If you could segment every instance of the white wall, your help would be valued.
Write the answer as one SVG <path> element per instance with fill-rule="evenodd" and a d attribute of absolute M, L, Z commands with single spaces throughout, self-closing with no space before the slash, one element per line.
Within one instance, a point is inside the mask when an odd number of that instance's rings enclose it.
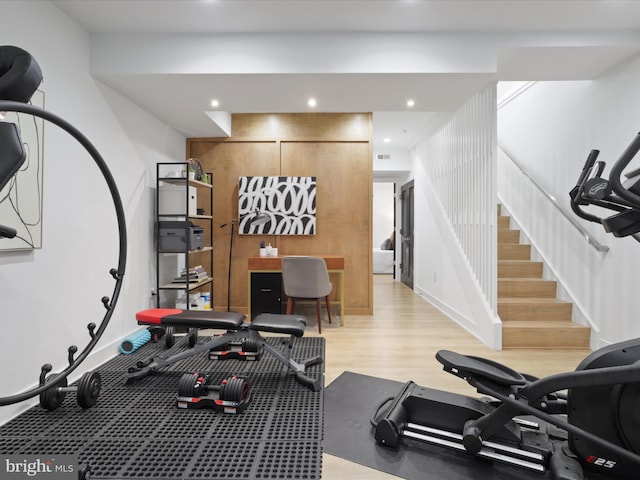
<path fill-rule="evenodd" d="M 495 114 L 496 97 L 494 84 L 490 84 L 469 99 L 412 152 L 412 172 L 415 184 L 414 289 L 490 347 L 501 349 L 501 324 L 495 313 L 496 295 L 496 247 Z"/>
<path fill-rule="evenodd" d="M 41 365 L 51 362 L 56 372 L 66 367 L 67 347 L 75 343 L 82 351 L 88 342 L 87 323 L 100 323 L 105 311 L 100 298 L 112 295 L 114 284 L 108 269 L 117 266 L 117 234 L 114 209 L 104 181 L 90 158 L 72 138 L 52 124 L 45 124 L 43 216 L 43 248 L 33 252 L 0 252 L 0 309 L 3 329 L 0 358 L 0 396 L 5 397 L 31 387 L 37 383 Z M 129 251 L 124 287 L 110 324 L 91 357 L 72 374 L 71 381 L 116 353 L 118 341 L 136 328 L 134 312 L 152 305 L 150 294 L 154 282 L 153 223 L 155 162 L 184 160 L 185 138 L 92 78 L 90 74 L 89 35 L 48 2 L 3 1 L 0 5 L 0 28 L 3 44 L 18 46 L 30 52 L 41 66 L 44 76 L 45 107 L 80 129 L 95 145 L 107 162 L 119 187 L 127 219 Z M 0 424 L 23 409 L 25 405 L 0 406 Z"/>
<path fill-rule="evenodd" d="M 575 183 L 589 151 L 594 148 L 602 151 L 599 159 L 607 162 L 607 174 L 612 165 L 640 129 L 640 96 L 637 87 L 640 82 L 640 58 L 636 57 L 595 80 L 582 82 L 539 82 L 498 111 L 498 138 L 530 172 L 533 177 L 570 212 L 568 193 Z M 554 209 L 518 174 L 507 159 L 501 155 L 499 165 L 499 196 L 560 281 L 577 306 L 575 320 L 593 326 L 592 343 L 593 348 L 630 338 L 640 336 L 634 280 L 640 260 L 640 245 L 631 238 L 619 239 L 605 233 L 599 225 L 580 220 L 598 241 L 609 246 L 609 253 L 599 253 Z M 636 158 L 630 166 L 637 167 L 640 161 Z"/>

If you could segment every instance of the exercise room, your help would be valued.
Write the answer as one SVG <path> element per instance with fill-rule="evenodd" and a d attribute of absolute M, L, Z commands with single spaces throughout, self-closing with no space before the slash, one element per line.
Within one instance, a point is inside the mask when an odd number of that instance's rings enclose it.
<path fill-rule="evenodd" d="M 0 369 L 0 479 L 373 480 L 635 479 L 640 465 L 640 331 L 632 286 L 640 253 L 640 1 L 351 0 L 3 0 L 0 5 L 0 303 L 3 330 Z"/>

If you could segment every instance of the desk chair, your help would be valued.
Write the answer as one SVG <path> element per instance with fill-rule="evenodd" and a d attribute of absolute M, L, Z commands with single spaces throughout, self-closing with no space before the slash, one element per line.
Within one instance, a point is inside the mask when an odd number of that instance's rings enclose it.
<path fill-rule="evenodd" d="M 289 316 L 294 309 L 296 300 L 301 299 L 316 299 L 316 304 L 319 334 L 321 333 L 322 323 L 320 301 L 323 297 L 325 300 L 329 322 L 331 324 L 330 304 L 329 297 L 333 287 L 330 281 L 326 264 L 323 258 L 308 256 L 286 256 L 282 258 L 282 275 L 284 291 L 288 298 L 286 311 Z"/>

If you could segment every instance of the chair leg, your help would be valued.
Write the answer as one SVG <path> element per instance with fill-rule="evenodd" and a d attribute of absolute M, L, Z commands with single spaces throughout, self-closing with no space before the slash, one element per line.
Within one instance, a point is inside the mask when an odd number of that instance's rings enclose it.
<path fill-rule="evenodd" d="M 293 310 L 294 302 L 292 297 L 288 297 L 287 305 L 286 310 L 286 314 L 289 315 L 293 312 Z"/>
<path fill-rule="evenodd" d="M 331 311 L 329 297 L 328 294 L 325 298 L 326 307 L 327 309 L 329 325 L 330 324 L 332 323 L 330 309 Z"/>
<path fill-rule="evenodd" d="M 317 315 L 318 327 L 320 335 L 322 333 L 321 328 L 322 322 L 321 313 L 320 298 L 316 298 Z"/>

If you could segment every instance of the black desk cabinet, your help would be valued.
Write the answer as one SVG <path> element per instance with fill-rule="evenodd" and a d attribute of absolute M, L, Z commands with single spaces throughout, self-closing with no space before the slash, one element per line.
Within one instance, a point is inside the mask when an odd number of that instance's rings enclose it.
<path fill-rule="evenodd" d="M 280 272 L 251 272 L 251 317 L 252 321 L 258 314 L 267 313 L 280 314 L 285 313 L 286 308 L 282 300 L 283 296 L 282 276 Z"/>

